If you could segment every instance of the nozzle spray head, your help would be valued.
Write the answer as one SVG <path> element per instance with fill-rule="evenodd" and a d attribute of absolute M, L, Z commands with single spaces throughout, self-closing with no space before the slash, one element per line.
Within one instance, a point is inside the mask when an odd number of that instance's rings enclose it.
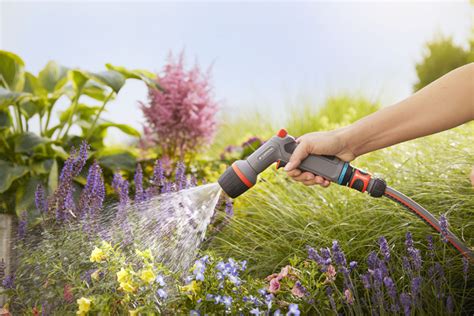
<path fill-rule="evenodd" d="M 239 160 L 235 162 L 222 174 L 218 180 L 218 182 L 222 189 L 229 197 L 234 198 L 238 197 L 245 192 L 250 188 L 256 183 L 257 175 L 255 171 L 246 160 Z"/>

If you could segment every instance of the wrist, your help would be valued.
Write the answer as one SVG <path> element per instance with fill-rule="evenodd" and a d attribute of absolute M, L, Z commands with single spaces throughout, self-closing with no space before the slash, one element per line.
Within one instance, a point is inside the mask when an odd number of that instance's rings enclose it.
<path fill-rule="evenodd" d="M 347 157 L 348 159 L 345 160 L 349 161 L 353 160 L 360 155 L 357 151 L 357 145 L 354 128 L 352 125 L 344 127 L 340 128 L 333 131 L 335 136 L 338 140 L 341 145 L 341 150 L 339 156 Z"/>

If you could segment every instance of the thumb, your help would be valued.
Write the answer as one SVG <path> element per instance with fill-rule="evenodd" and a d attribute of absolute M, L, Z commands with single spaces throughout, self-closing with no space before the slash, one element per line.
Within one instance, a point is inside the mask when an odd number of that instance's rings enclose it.
<path fill-rule="evenodd" d="M 290 171 L 296 169 L 300 164 L 302 160 L 306 158 L 309 154 L 307 148 L 306 142 L 301 142 L 296 148 L 291 156 L 289 161 L 287 165 L 285 166 L 284 170 L 286 171 Z"/>

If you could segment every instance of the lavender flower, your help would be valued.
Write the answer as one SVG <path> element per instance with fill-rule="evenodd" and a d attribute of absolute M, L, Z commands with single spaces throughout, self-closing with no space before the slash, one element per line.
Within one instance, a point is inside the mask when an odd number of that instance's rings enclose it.
<path fill-rule="evenodd" d="M 448 242 L 448 237 L 447 239 L 448 233 L 448 223 L 447 218 L 445 214 L 441 214 L 439 222 L 441 231 L 440 231 L 442 239 L 443 242 L 446 243 Z"/>
<path fill-rule="evenodd" d="M 233 297 L 227 296 L 223 296 L 222 298 L 222 302 L 225 306 L 226 308 L 230 308 L 232 304 L 233 299 L 231 298 Z"/>
<path fill-rule="evenodd" d="M 122 178 L 122 177 L 119 173 L 115 173 L 113 179 L 112 186 L 119 197 L 119 205 L 121 206 L 125 206 L 128 202 L 128 181 Z"/>
<path fill-rule="evenodd" d="M 427 243 L 428 253 L 429 255 L 433 260 L 434 256 L 434 248 L 433 237 L 430 235 L 426 236 L 428 245 Z"/>
<path fill-rule="evenodd" d="M 400 302 L 403 308 L 403 309 L 405 316 L 407 316 L 411 314 L 411 299 L 408 293 L 401 293 L 400 296 Z"/>
<path fill-rule="evenodd" d="M 166 284 L 164 280 L 164 278 L 160 273 L 156 278 L 155 280 L 159 285 L 163 287 L 163 286 L 167 285 Z"/>
<path fill-rule="evenodd" d="M 422 277 L 417 276 L 419 277 L 414 277 L 411 282 L 411 291 L 415 304 L 417 303 L 417 297 L 419 296 L 421 288 L 422 278 Z"/>
<path fill-rule="evenodd" d="M 231 199 L 227 199 L 225 205 L 225 213 L 227 217 L 232 217 L 234 214 L 233 204 Z"/>
<path fill-rule="evenodd" d="M 388 262 L 390 261 L 390 252 L 389 247 L 387 241 L 384 236 L 382 236 L 379 238 L 379 242 L 380 250 L 381 252 L 384 257 L 385 261 Z"/>
<path fill-rule="evenodd" d="M 410 248 L 412 248 L 414 244 L 413 245 L 413 240 L 411 232 L 407 232 L 406 235 L 406 239 L 405 244 L 407 249 Z"/>
<path fill-rule="evenodd" d="M 332 294 L 333 292 L 331 287 L 329 286 L 327 287 L 326 288 L 326 294 L 330 302 L 331 307 L 336 314 L 338 314 L 337 312 L 337 308 L 335 303 L 334 298 Z"/>
<path fill-rule="evenodd" d="M 81 210 L 83 216 L 92 216 L 98 211 L 102 208 L 103 202 L 105 198 L 105 188 L 104 183 L 102 177 L 102 170 L 96 160 L 89 169 L 89 171 L 86 184 L 81 194 L 79 201 L 79 207 Z"/>
<path fill-rule="evenodd" d="M 374 270 L 379 266 L 379 260 L 376 253 L 373 251 L 372 250 L 369 254 L 367 261 L 369 269 Z"/>
<path fill-rule="evenodd" d="M 339 241 L 333 241 L 332 249 L 333 255 L 334 260 L 336 264 L 340 266 L 345 267 L 347 264 L 345 256 L 343 252 L 340 248 L 338 242 Z"/>
<path fill-rule="evenodd" d="M 367 274 L 362 274 L 360 277 L 362 282 L 364 286 L 364 288 L 369 289 L 371 288 L 370 279 L 370 273 L 365 273 Z"/>
<path fill-rule="evenodd" d="M 351 272 L 355 270 L 356 268 L 357 270 L 358 263 L 355 261 L 351 261 L 349 264 L 350 270 Z"/>
<path fill-rule="evenodd" d="M 2 282 L 2 286 L 6 289 L 14 289 L 15 285 L 15 276 L 14 274 L 10 274 L 5 277 Z"/>
<path fill-rule="evenodd" d="M 3 281 L 5 277 L 6 265 L 4 259 L 5 258 L 1 258 L 0 263 L 0 282 L 2 282 Z"/>
<path fill-rule="evenodd" d="M 152 182 L 154 186 L 163 186 L 165 179 L 164 173 L 164 169 L 162 165 L 162 161 L 160 160 L 156 160 L 153 172 Z"/>
<path fill-rule="evenodd" d="M 469 266 L 469 260 L 465 257 L 462 258 L 463 264 L 463 275 L 465 282 L 467 282 Z"/>
<path fill-rule="evenodd" d="M 85 165 L 88 157 L 88 154 L 89 146 L 85 140 L 81 143 L 81 144 L 78 155 L 77 156 L 73 161 L 73 166 L 72 173 L 74 177 L 79 175 L 79 174 Z"/>
<path fill-rule="evenodd" d="M 316 250 L 308 245 L 306 247 L 308 254 L 308 258 L 316 262 L 320 265 L 322 266 L 325 265 L 325 261 L 319 254 Z"/>
<path fill-rule="evenodd" d="M 448 314 L 452 314 L 454 311 L 453 299 L 451 295 L 449 295 L 446 300 L 446 307 Z"/>
<path fill-rule="evenodd" d="M 136 171 L 134 176 L 135 188 L 135 202 L 138 203 L 145 201 L 145 196 L 143 188 L 143 171 L 141 165 L 142 164 L 137 164 Z"/>
<path fill-rule="evenodd" d="M 395 284 L 392 279 L 393 278 L 387 277 L 385 277 L 383 281 L 387 289 L 387 291 L 390 297 L 394 300 L 395 300 L 397 296 L 397 292 Z"/>
<path fill-rule="evenodd" d="M 44 188 L 42 184 L 38 184 L 35 194 L 35 203 L 37 208 L 40 213 L 46 213 L 48 208 L 47 199 L 46 201 L 46 196 Z"/>
<path fill-rule="evenodd" d="M 26 237 L 27 223 L 28 225 L 27 219 L 27 215 L 26 211 L 25 211 L 21 213 L 19 223 L 18 222 L 17 234 L 19 239 L 22 240 Z"/>
<path fill-rule="evenodd" d="M 168 295 L 165 290 L 160 288 L 160 289 L 157 290 L 157 294 L 160 298 L 165 299 L 169 296 Z"/>
<path fill-rule="evenodd" d="M 178 192 L 186 187 L 186 177 L 185 170 L 186 168 L 183 162 L 178 162 L 177 165 L 175 175 L 175 183 L 177 187 Z"/>

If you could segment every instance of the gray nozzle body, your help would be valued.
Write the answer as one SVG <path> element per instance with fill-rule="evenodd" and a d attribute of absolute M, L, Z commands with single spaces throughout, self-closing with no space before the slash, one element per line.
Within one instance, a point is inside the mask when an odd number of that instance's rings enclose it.
<path fill-rule="evenodd" d="M 286 131 L 282 130 L 277 135 L 273 137 L 261 146 L 245 160 L 241 160 L 234 162 L 232 166 L 227 169 L 219 179 L 218 182 L 226 194 L 233 198 L 239 196 L 255 184 L 257 179 L 258 174 L 262 172 L 272 164 L 278 162 L 277 168 L 285 166 L 297 146 L 295 139 L 291 136 L 287 135 Z M 371 192 L 368 188 L 377 188 L 377 192 L 385 189 L 380 187 L 380 183 L 375 184 L 374 180 L 368 175 L 353 168 L 349 163 L 332 156 L 310 155 L 300 163 L 298 169 L 309 172 L 323 177 L 333 182 L 343 185 L 348 185 L 362 192 L 366 191 Z M 378 193 L 372 196 L 379 196 Z M 354 184 L 354 186 L 348 184 Z"/>

